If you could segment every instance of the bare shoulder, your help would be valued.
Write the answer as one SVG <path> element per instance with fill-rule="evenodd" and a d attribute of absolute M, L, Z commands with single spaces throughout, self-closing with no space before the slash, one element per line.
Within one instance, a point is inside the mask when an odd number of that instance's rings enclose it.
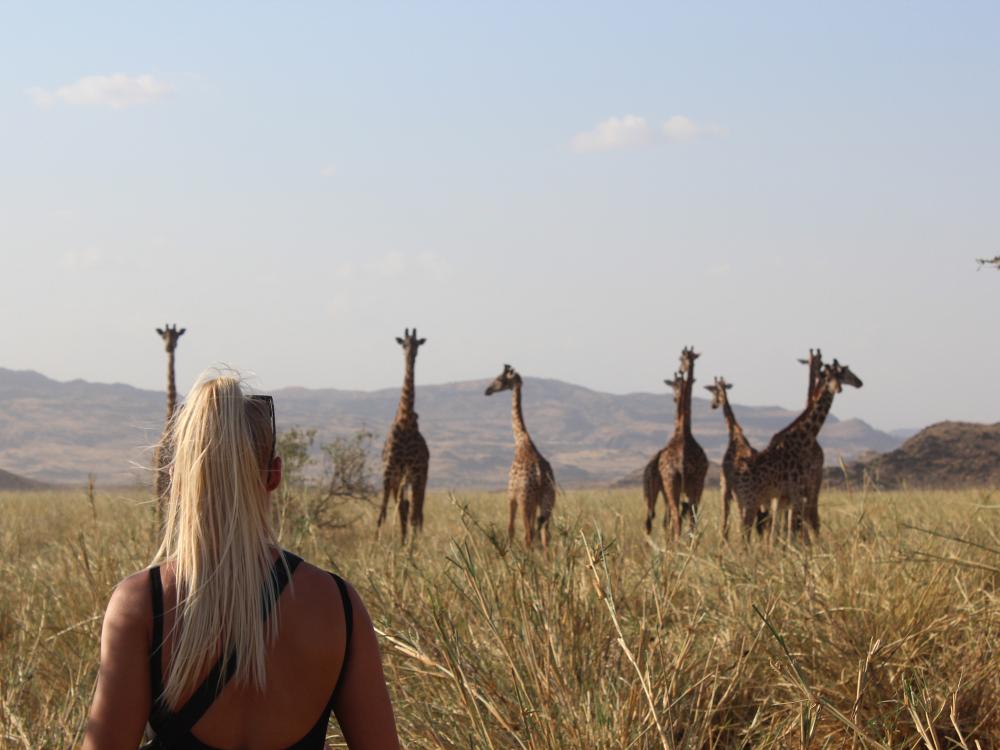
<path fill-rule="evenodd" d="M 316 602 L 324 609 L 342 610 L 342 599 L 339 586 L 332 573 L 304 560 L 295 573 L 294 582 L 297 597 L 302 596 Z M 359 595 L 350 582 L 343 579 L 345 584 L 356 616 L 359 610 L 364 611 L 364 605 Z"/>
<path fill-rule="evenodd" d="M 116 585 L 111 594 L 107 609 L 106 618 L 111 619 L 120 625 L 130 625 L 143 626 L 151 620 L 151 594 L 149 580 L 150 573 L 148 569 L 144 569 L 125 578 Z"/>
<path fill-rule="evenodd" d="M 296 570 L 293 578 L 295 587 L 303 589 L 310 593 L 325 594 L 333 595 L 337 593 L 337 585 L 329 572 L 304 559 Z"/>

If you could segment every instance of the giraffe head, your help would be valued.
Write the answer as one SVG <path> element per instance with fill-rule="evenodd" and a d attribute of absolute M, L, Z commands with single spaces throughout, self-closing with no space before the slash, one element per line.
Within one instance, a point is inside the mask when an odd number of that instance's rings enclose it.
<path fill-rule="evenodd" d="M 833 394 L 841 393 L 843 385 L 849 385 L 856 388 L 862 388 L 863 382 L 850 369 L 847 365 L 841 365 L 835 358 L 832 363 L 826 365 L 822 368 L 819 388 L 824 388 Z"/>
<path fill-rule="evenodd" d="M 502 372 L 493 381 L 485 391 L 485 395 L 488 396 L 501 391 L 510 390 L 521 384 L 521 377 L 514 368 L 506 363 Z"/>
<path fill-rule="evenodd" d="M 411 333 L 409 327 L 404 330 L 404 337 L 397 337 L 396 341 L 403 349 L 406 357 L 415 359 L 419 348 L 426 342 L 426 338 L 418 338 L 416 327 Z"/>
<path fill-rule="evenodd" d="M 694 361 L 702 355 L 694 351 L 693 347 L 685 347 L 682 351 L 680 359 L 680 373 L 684 375 L 690 374 L 693 370 Z"/>
<path fill-rule="evenodd" d="M 725 404 L 727 400 L 727 390 L 732 388 L 732 384 L 727 383 L 723 377 L 716 377 L 714 381 L 713 385 L 705 386 L 706 389 L 714 395 L 711 404 L 711 409 L 717 409 Z"/>
<path fill-rule="evenodd" d="M 684 388 L 686 384 L 683 372 L 681 371 L 674 372 L 674 379 L 668 379 L 663 382 L 673 389 L 673 398 L 675 403 L 679 404 L 682 402 L 684 393 Z"/>
<path fill-rule="evenodd" d="M 175 350 L 179 337 L 185 333 L 186 328 L 178 329 L 176 325 L 172 326 L 165 324 L 164 329 L 156 328 L 157 332 L 165 342 L 165 351 L 169 353 Z"/>

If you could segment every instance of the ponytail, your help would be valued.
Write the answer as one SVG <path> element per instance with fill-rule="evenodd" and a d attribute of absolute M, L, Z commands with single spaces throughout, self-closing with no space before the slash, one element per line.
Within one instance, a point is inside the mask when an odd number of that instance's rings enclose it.
<path fill-rule="evenodd" d="M 227 376 L 207 378 L 203 374 L 168 427 L 173 448 L 170 486 L 163 540 L 153 562 L 173 561 L 175 568 L 177 605 L 170 663 L 167 671 L 163 700 L 174 711 L 199 678 L 219 656 L 236 656 L 235 683 L 265 689 L 267 644 L 276 636 L 276 618 L 262 619 L 261 591 L 271 612 L 277 595 L 271 583 L 271 546 L 277 544 L 271 525 L 267 491 L 264 480 L 274 449 L 270 407 L 265 402 L 247 397 L 238 378 Z"/>

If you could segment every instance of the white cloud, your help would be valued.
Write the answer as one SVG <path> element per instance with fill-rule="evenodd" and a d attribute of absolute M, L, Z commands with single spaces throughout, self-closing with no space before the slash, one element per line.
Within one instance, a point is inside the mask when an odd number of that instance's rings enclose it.
<path fill-rule="evenodd" d="M 320 173 L 322 177 L 330 178 L 336 175 L 336 170 L 335 165 L 329 164 L 321 168 Z"/>
<path fill-rule="evenodd" d="M 120 109 L 153 102 L 164 97 L 173 91 L 173 86 L 147 75 L 131 76 L 117 73 L 110 75 L 100 75 L 86 76 L 76 82 L 51 90 L 35 87 L 28 89 L 27 93 L 38 107 L 48 108 L 58 103 L 77 106 L 104 106 L 116 109 Z"/>
<path fill-rule="evenodd" d="M 700 125 L 684 115 L 674 115 L 663 124 L 662 131 L 665 137 L 669 140 L 682 141 L 704 136 L 717 136 L 726 134 L 725 128 L 712 124 Z"/>
<path fill-rule="evenodd" d="M 664 142 L 687 141 L 702 137 L 725 135 L 726 129 L 716 125 L 700 125 L 685 115 L 675 115 L 666 120 L 657 130 L 651 127 L 643 116 L 626 115 L 622 117 L 612 117 L 600 123 L 592 130 L 577 134 L 571 141 L 571 147 L 578 152 L 601 151 L 622 149 L 653 145 Z"/>
<path fill-rule="evenodd" d="M 669 140 L 688 140 L 696 137 L 699 133 L 699 128 L 691 119 L 682 115 L 674 115 L 663 124 L 663 133 Z"/>
<path fill-rule="evenodd" d="M 632 115 L 626 115 L 622 117 L 612 117 L 600 123 L 592 130 L 578 134 L 571 140 L 571 147 L 578 152 L 613 150 L 646 145 L 653 140 L 653 131 L 643 117 Z"/>

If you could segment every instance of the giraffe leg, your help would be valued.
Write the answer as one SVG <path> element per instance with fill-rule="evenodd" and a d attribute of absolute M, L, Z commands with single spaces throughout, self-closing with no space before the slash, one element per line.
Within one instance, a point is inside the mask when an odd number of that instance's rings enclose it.
<path fill-rule="evenodd" d="M 687 485 L 690 489 L 689 500 L 689 509 L 692 534 L 696 530 L 701 499 L 704 489 L 704 477 L 699 480 L 693 480 Z"/>
<path fill-rule="evenodd" d="M 724 542 L 728 542 L 730 509 L 732 500 L 732 493 L 724 474 L 723 474 L 720 480 L 720 492 L 722 503 L 722 512 L 721 533 Z"/>
<path fill-rule="evenodd" d="M 751 539 L 751 535 L 757 513 L 757 509 L 754 504 L 746 503 L 737 503 L 740 508 L 742 524 L 742 534 L 745 545 L 749 546 Z"/>
<path fill-rule="evenodd" d="M 399 496 L 398 508 L 401 531 L 401 541 L 405 544 L 406 540 L 410 505 L 409 494 L 412 493 L 412 487 L 407 484 L 400 489 Z"/>
<path fill-rule="evenodd" d="M 538 522 L 538 534 L 540 538 L 543 550 L 547 550 L 549 542 L 549 532 L 548 527 L 549 517 L 547 516 L 539 515 Z"/>
<path fill-rule="evenodd" d="M 518 506 L 518 501 L 515 495 L 511 494 L 509 497 L 509 514 L 508 537 L 509 544 L 512 544 L 515 531 L 515 523 Z"/>
<path fill-rule="evenodd" d="M 769 545 L 773 548 L 775 545 L 776 536 L 781 533 L 780 529 L 783 524 L 783 519 L 779 512 L 779 499 L 776 497 L 771 499 L 771 515 L 772 519 L 769 537 Z"/>
<path fill-rule="evenodd" d="M 681 532 L 681 512 L 680 501 L 682 480 L 680 474 L 674 474 L 668 481 L 664 483 L 664 487 L 667 503 L 669 510 L 669 520 L 673 539 L 679 539 Z M 667 525 L 668 519 L 665 515 L 664 525 Z"/>
<path fill-rule="evenodd" d="M 658 466 L 653 470 L 647 469 L 644 476 L 644 498 L 646 503 L 647 513 L 645 523 L 645 527 L 647 535 L 651 534 L 652 530 L 652 523 L 655 516 L 655 507 L 661 488 L 661 481 L 659 477 Z"/>
<path fill-rule="evenodd" d="M 394 490 L 392 478 L 387 474 L 384 478 L 383 483 L 383 498 L 377 522 L 376 539 L 379 539 L 381 527 L 386 519 L 387 511 L 390 495 L 392 495 Z"/>
<path fill-rule="evenodd" d="M 413 499 L 413 503 L 410 517 L 414 535 L 422 530 L 423 520 L 423 512 L 426 490 L 427 475 L 424 473 L 416 479 L 412 489 Z"/>
<path fill-rule="evenodd" d="M 801 510 L 801 505 L 793 503 L 790 507 L 789 516 L 789 521 L 790 527 L 789 532 L 790 536 L 798 534 L 803 520 Z"/>
<path fill-rule="evenodd" d="M 538 533 L 540 537 L 543 549 L 547 550 L 549 539 L 549 524 L 554 506 L 555 502 L 555 488 L 553 486 L 548 488 L 540 507 L 537 523 Z"/>
<path fill-rule="evenodd" d="M 787 495 L 783 495 L 775 499 L 777 509 L 776 514 L 779 525 L 778 530 L 782 540 L 787 545 L 791 545 L 802 524 L 796 525 L 797 509 L 800 505 L 793 498 Z"/>
<path fill-rule="evenodd" d="M 526 499 L 523 508 L 523 519 L 525 530 L 525 544 L 529 549 L 533 544 L 535 529 L 535 520 L 538 508 L 538 500 L 530 497 Z"/>
<path fill-rule="evenodd" d="M 811 507 L 812 487 L 807 484 L 803 489 L 797 504 L 799 509 L 799 515 L 801 519 L 799 527 L 799 533 L 802 544 L 807 545 L 811 544 L 810 532 L 811 522 Z"/>
<path fill-rule="evenodd" d="M 762 510 L 758 509 L 755 514 L 755 519 L 754 526 L 759 537 L 763 537 L 766 532 L 769 536 L 772 522 L 770 511 L 767 508 Z"/>
<path fill-rule="evenodd" d="M 810 502 L 810 504 L 807 508 L 806 513 L 807 520 L 811 528 L 813 533 L 818 534 L 820 530 L 820 521 L 818 511 L 818 497 Z"/>
<path fill-rule="evenodd" d="M 815 482 L 810 489 L 806 509 L 806 518 L 814 533 L 818 535 L 820 530 L 820 520 L 818 510 L 818 503 L 820 491 L 820 482 Z"/>

